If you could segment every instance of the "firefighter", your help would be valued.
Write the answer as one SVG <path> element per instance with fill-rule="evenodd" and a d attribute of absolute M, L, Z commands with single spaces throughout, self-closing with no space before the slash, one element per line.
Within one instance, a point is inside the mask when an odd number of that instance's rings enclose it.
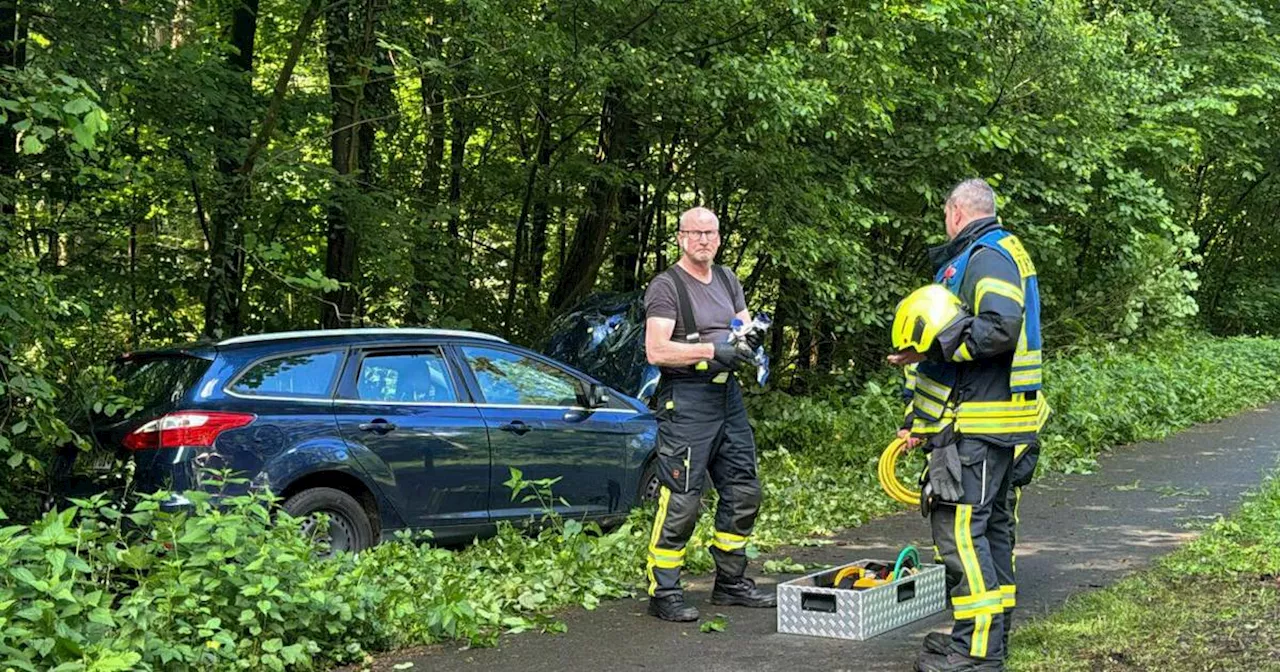
<path fill-rule="evenodd" d="M 700 510 L 702 492 L 708 477 L 719 495 L 714 535 L 709 546 L 717 568 L 711 604 L 756 607 L 775 607 L 775 595 L 757 588 L 745 575 L 747 560 L 745 550 L 761 500 L 754 439 L 734 371 L 749 362 L 763 335 L 752 333 L 745 342 L 729 343 L 730 323 L 736 316 L 748 324 L 752 323 L 740 282 L 729 269 L 712 263 L 720 245 L 718 218 L 706 208 L 694 208 L 682 214 L 677 238 L 682 254 L 677 263 L 654 278 L 645 293 L 647 361 L 661 368 L 661 379 L 653 400 L 658 423 L 657 472 L 661 486 L 646 562 L 650 615 L 669 621 L 697 621 L 699 610 L 685 602 L 679 575 Z"/>
<path fill-rule="evenodd" d="M 954 619 L 951 635 L 930 635 L 915 667 L 922 672 L 1003 670 L 1010 616 L 1017 603 L 1012 552 L 1017 488 L 1029 481 L 1038 449 L 1037 435 L 1050 411 L 1042 394 L 1041 347 L 1038 285 L 1034 266 L 1019 240 L 1002 227 L 996 215 L 995 194 L 983 179 L 961 181 L 949 194 L 944 208 L 949 242 L 928 252 L 936 268 L 935 283 L 915 291 L 900 303 L 894 320 L 892 364 L 915 366 L 908 436 L 924 439 L 921 445 L 930 458 L 921 504 L 929 514 L 934 541 L 947 569 Z"/>

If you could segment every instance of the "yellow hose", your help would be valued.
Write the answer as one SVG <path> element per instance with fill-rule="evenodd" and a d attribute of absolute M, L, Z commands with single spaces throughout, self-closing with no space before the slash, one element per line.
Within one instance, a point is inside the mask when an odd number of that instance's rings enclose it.
<path fill-rule="evenodd" d="M 901 450 L 904 444 L 903 439 L 894 439 L 881 454 L 878 464 L 878 478 L 883 489 L 892 499 L 910 506 L 918 506 L 920 502 L 920 492 L 911 490 L 900 481 L 897 476 L 897 460 L 903 454 Z"/>

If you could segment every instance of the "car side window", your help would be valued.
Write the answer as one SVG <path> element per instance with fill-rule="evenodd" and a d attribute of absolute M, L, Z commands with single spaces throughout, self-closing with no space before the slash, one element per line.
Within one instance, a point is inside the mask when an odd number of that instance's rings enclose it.
<path fill-rule="evenodd" d="M 448 372 L 443 355 L 437 349 L 424 352 L 372 354 L 363 358 L 356 386 L 356 397 L 363 401 L 386 402 L 447 403 L 459 401 L 456 390 Z"/>
<path fill-rule="evenodd" d="M 237 379 L 231 388 L 234 393 L 251 396 L 278 396 L 308 398 L 329 398 L 331 385 L 345 353 L 340 351 L 330 351 L 290 355 L 263 360 L 255 364 Z"/>
<path fill-rule="evenodd" d="M 578 380 L 567 373 L 540 361 L 511 352 L 480 347 L 465 347 L 461 348 L 467 363 L 477 379 L 485 403 L 565 407 L 578 405 Z"/>

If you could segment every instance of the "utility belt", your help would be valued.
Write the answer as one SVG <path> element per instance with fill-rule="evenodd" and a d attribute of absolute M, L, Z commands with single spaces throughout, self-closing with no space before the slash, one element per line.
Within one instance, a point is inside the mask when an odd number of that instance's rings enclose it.
<path fill-rule="evenodd" d="M 674 374 L 669 374 L 664 370 L 658 386 L 659 392 L 678 385 L 693 385 L 700 386 L 717 385 L 722 386 L 726 385 L 735 378 L 733 372 L 721 366 L 719 371 L 684 371 Z"/>

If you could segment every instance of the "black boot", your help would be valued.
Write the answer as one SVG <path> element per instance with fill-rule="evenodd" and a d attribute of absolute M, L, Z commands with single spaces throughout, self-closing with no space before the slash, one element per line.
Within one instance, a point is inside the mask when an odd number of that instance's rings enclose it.
<path fill-rule="evenodd" d="M 916 665 L 917 672 L 1004 672 L 1004 665 L 1002 660 L 974 659 L 959 653 L 952 652 L 944 656 L 925 652 L 919 656 Z"/>
<path fill-rule="evenodd" d="M 733 605 L 757 608 L 776 608 L 776 596 L 772 593 L 763 591 L 756 587 L 754 581 L 745 577 L 729 580 L 717 576 L 716 582 L 710 600 L 713 605 Z"/>
<path fill-rule="evenodd" d="M 648 606 L 648 613 L 663 620 L 677 622 L 689 622 L 698 620 L 699 616 L 698 610 L 685 602 L 682 594 L 674 594 L 661 597 L 651 597 Z"/>
<path fill-rule="evenodd" d="M 950 635 L 946 633 L 933 632 L 925 635 L 923 646 L 925 652 L 937 655 L 945 656 L 952 651 L 951 646 L 952 639 Z"/>

